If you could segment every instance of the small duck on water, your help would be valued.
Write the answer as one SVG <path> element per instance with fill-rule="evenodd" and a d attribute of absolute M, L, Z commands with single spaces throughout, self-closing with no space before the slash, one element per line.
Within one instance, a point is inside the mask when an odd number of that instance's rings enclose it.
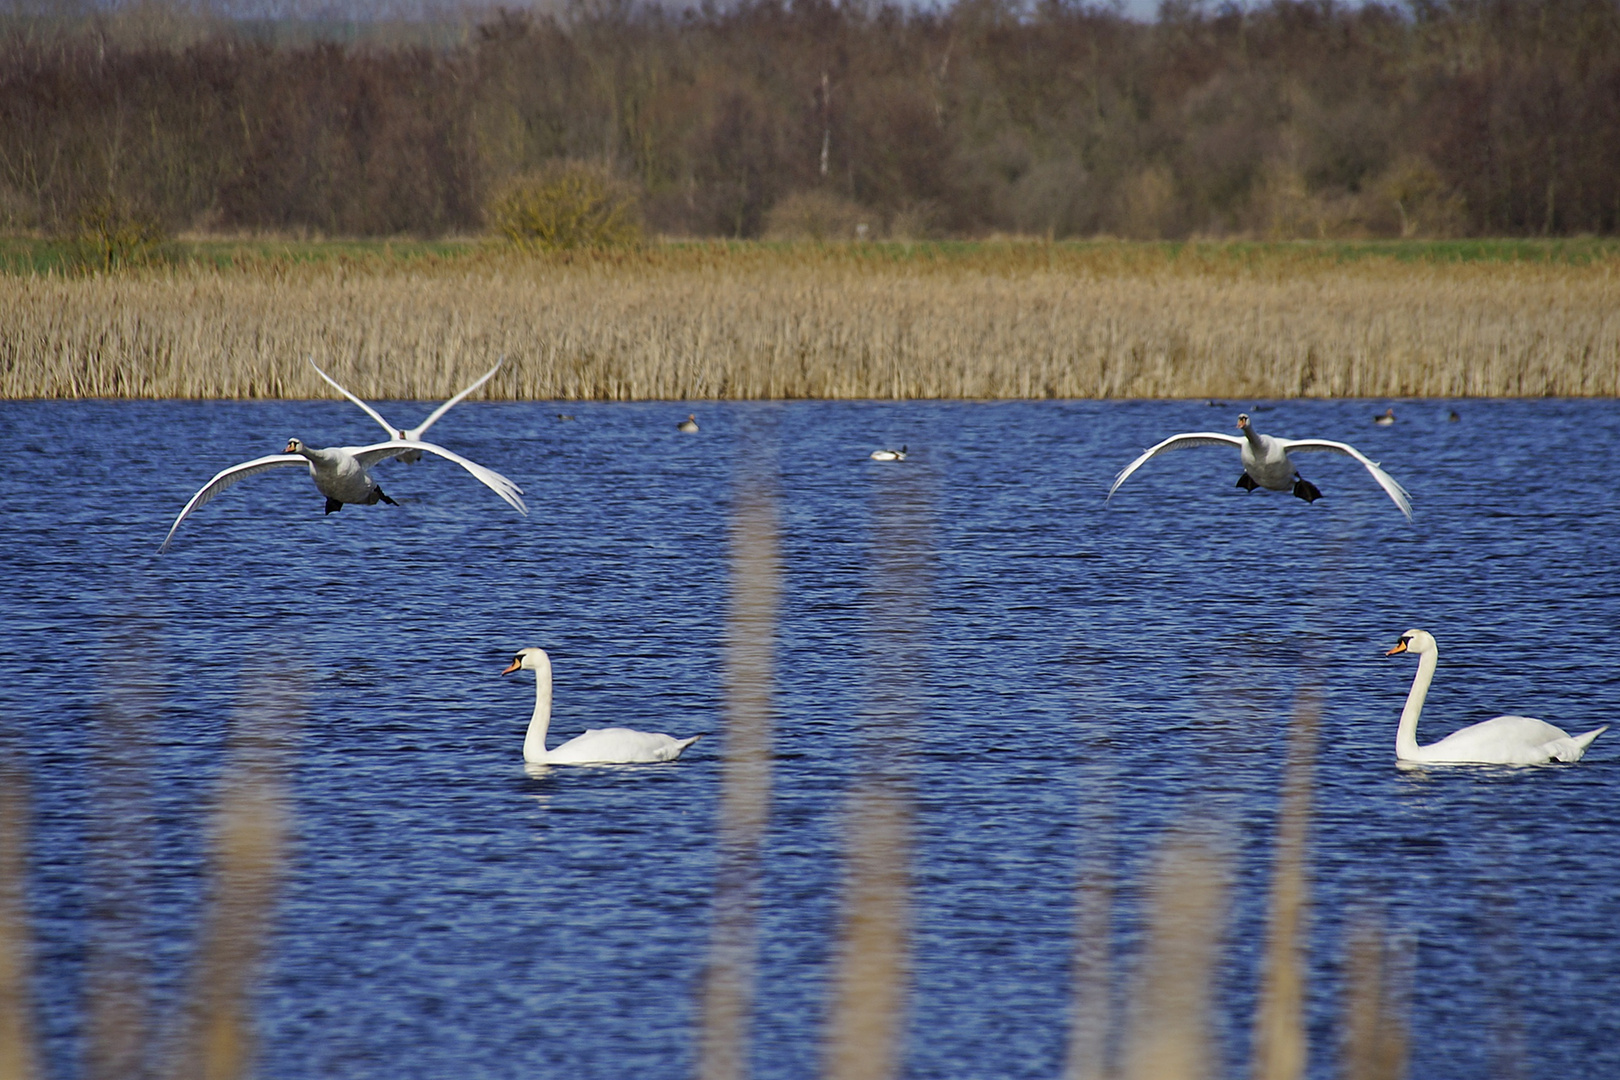
<path fill-rule="evenodd" d="M 887 462 L 892 461 L 905 461 L 907 454 L 907 448 L 903 445 L 900 450 L 884 449 L 875 450 L 869 455 L 871 460 Z"/>
<path fill-rule="evenodd" d="M 677 429 L 682 432 L 689 433 L 695 433 L 699 431 L 699 426 L 695 419 L 695 414 L 689 414 L 688 417 L 677 425 Z"/>

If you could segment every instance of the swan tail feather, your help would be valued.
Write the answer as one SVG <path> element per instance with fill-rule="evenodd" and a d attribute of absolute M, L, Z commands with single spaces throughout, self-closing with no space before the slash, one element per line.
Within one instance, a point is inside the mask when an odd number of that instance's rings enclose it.
<path fill-rule="evenodd" d="M 1610 725 L 1606 724 L 1585 733 L 1574 737 L 1572 741 L 1582 753 L 1596 738 L 1607 730 Z"/>

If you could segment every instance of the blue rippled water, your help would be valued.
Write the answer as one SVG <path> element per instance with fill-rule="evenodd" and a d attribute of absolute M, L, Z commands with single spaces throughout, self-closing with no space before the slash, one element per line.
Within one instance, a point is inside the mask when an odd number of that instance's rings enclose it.
<path fill-rule="evenodd" d="M 289 756 L 294 829 L 257 1010 L 261 1076 L 278 1079 L 691 1077 L 716 860 L 730 513 L 739 476 L 769 477 L 779 501 L 782 567 L 770 832 L 764 855 L 753 1075 L 789 1079 L 818 1074 L 838 922 L 844 795 L 875 752 L 901 769 L 915 795 L 907 1077 L 1057 1077 L 1064 1067 L 1080 853 L 1102 854 L 1116 882 L 1114 960 L 1127 971 L 1140 955 L 1152 856 L 1167 827 L 1212 821 L 1231 855 L 1232 889 L 1215 989 L 1221 1074 L 1245 1076 L 1289 717 L 1314 693 L 1322 717 L 1312 805 L 1309 1000 L 1313 1076 L 1337 1076 L 1347 930 L 1362 912 L 1377 912 L 1410 948 L 1411 1076 L 1616 1077 L 1620 1065 L 1620 731 L 1599 739 L 1576 767 L 1397 770 L 1393 729 L 1415 665 L 1382 653 L 1413 625 L 1435 632 L 1443 652 L 1421 737 L 1513 710 L 1578 730 L 1620 719 L 1620 412 L 1611 401 L 1398 401 L 1396 426 L 1371 424 L 1384 401 L 1249 403 L 1262 432 L 1352 440 L 1412 491 L 1411 525 L 1351 460 L 1314 454 L 1300 462 L 1325 500 L 1236 490 L 1237 454 L 1204 448 L 1154 460 L 1105 504 L 1108 481 L 1144 446 L 1182 429 L 1232 430 L 1237 409 L 1198 402 L 590 404 L 465 403 L 434 428 L 435 439 L 518 480 L 533 512 L 523 519 L 450 463 L 386 464 L 377 474 L 399 506 L 351 507 L 329 517 L 300 469 L 253 477 L 200 510 L 161 558 L 154 553 L 179 506 L 217 469 L 303 439 L 315 445 L 372 442 L 375 429 L 345 402 L 0 402 L 6 545 L 0 724 L 31 782 L 30 900 L 40 1031 L 53 1077 L 81 1076 L 93 941 L 115 895 L 160 1017 L 180 995 L 202 904 L 209 814 L 232 722 L 267 671 L 304 704 Z M 526 772 L 520 757 L 533 680 L 495 675 L 526 644 L 550 651 L 558 680 L 554 742 L 590 726 L 627 725 L 706 737 L 672 766 Z M 868 451 L 904 443 L 906 463 L 875 464 Z M 383 412 L 412 423 L 428 406 L 394 402 Z M 703 431 L 681 436 L 674 423 L 695 409 Z"/>

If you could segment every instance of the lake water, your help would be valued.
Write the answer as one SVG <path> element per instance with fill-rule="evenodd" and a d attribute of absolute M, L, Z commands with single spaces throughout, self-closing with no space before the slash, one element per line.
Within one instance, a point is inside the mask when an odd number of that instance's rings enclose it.
<path fill-rule="evenodd" d="M 1232 430 L 1239 407 L 1186 403 L 467 403 L 450 412 L 431 436 L 521 483 L 532 513 L 522 518 L 449 462 L 387 463 L 376 474 L 399 506 L 349 507 L 330 517 L 301 469 L 252 477 L 194 514 L 163 557 L 154 553 L 179 507 L 214 471 L 301 438 L 314 445 L 372 442 L 380 433 L 346 402 L 0 402 L 7 576 L 0 658 L 0 735 L 31 783 L 30 890 L 39 1032 L 52 1077 L 85 1076 L 86 1006 L 112 956 L 147 989 L 152 1026 L 173 1011 L 204 904 L 210 810 L 229 765 L 232 726 L 263 721 L 267 681 L 299 703 L 284 761 L 293 814 L 272 935 L 254 1005 L 264 1078 L 683 1078 L 695 1075 L 723 761 L 730 515 L 739 482 L 775 493 L 781 529 L 770 828 L 762 854 L 753 1076 L 804 1078 L 819 1073 L 839 923 L 847 792 L 874 769 L 895 778 L 911 799 L 909 983 L 903 1073 L 914 1078 L 1060 1077 L 1067 1048 L 1077 880 L 1105 871 L 1114 884 L 1111 949 L 1122 1009 L 1144 944 L 1155 854 L 1168 829 L 1202 822 L 1226 855 L 1231 883 L 1215 985 L 1217 1075 L 1246 1076 L 1290 718 L 1320 705 L 1311 813 L 1308 1001 L 1313 1077 L 1338 1075 L 1347 935 L 1360 918 L 1382 919 L 1406 958 L 1414 1078 L 1620 1076 L 1620 731 L 1604 735 L 1575 767 L 1400 771 L 1393 760 L 1394 727 L 1416 664 L 1382 655 L 1408 627 L 1433 631 L 1443 651 L 1421 739 L 1506 711 L 1535 714 L 1574 732 L 1620 719 L 1620 411 L 1612 401 L 1397 401 L 1394 427 L 1371 424 L 1384 401 L 1245 403 L 1265 433 L 1347 439 L 1381 462 L 1413 495 L 1410 525 L 1352 460 L 1311 454 L 1299 462 L 1325 500 L 1237 490 L 1237 453 L 1198 448 L 1153 460 L 1105 504 L 1108 482 L 1142 448 L 1177 430 Z M 533 677 L 496 675 L 527 644 L 548 649 L 557 674 L 553 744 L 589 726 L 626 725 L 704 738 L 674 765 L 527 772 L 520 757 Z M 383 413 L 412 424 L 429 406 L 393 402 Z M 868 452 L 904 443 L 908 461 L 878 465 Z M 674 430 L 694 410 L 701 433 Z"/>

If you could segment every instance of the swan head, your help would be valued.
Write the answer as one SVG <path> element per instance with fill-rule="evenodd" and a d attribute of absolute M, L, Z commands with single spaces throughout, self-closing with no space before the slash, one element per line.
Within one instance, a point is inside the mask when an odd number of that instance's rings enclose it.
<path fill-rule="evenodd" d="M 284 453 L 295 454 L 303 454 L 305 450 L 304 444 L 298 438 L 290 438 L 287 443 Z"/>
<path fill-rule="evenodd" d="M 1249 427 L 1250 422 L 1250 418 L 1248 414 L 1244 413 L 1239 415 L 1237 425 L 1238 429 L 1245 429 Z"/>
<path fill-rule="evenodd" d="M 1418 629 L 1411 629 L 1402 635 L 1396 644 L 1386 652 L 1386 656 L 1409 652 L 1419 654 L 1435 651 L 1438 646 L 1433 636 L 1426 632 Z"/>
<path fill-rule="evenodd" d="M 550 669 L 549 657 L 544 650 L 536 647 L 529 647 L 518 651 L 509 665 L 499 674 L 503 676 L 522 669 L 549 673 Z"/>

